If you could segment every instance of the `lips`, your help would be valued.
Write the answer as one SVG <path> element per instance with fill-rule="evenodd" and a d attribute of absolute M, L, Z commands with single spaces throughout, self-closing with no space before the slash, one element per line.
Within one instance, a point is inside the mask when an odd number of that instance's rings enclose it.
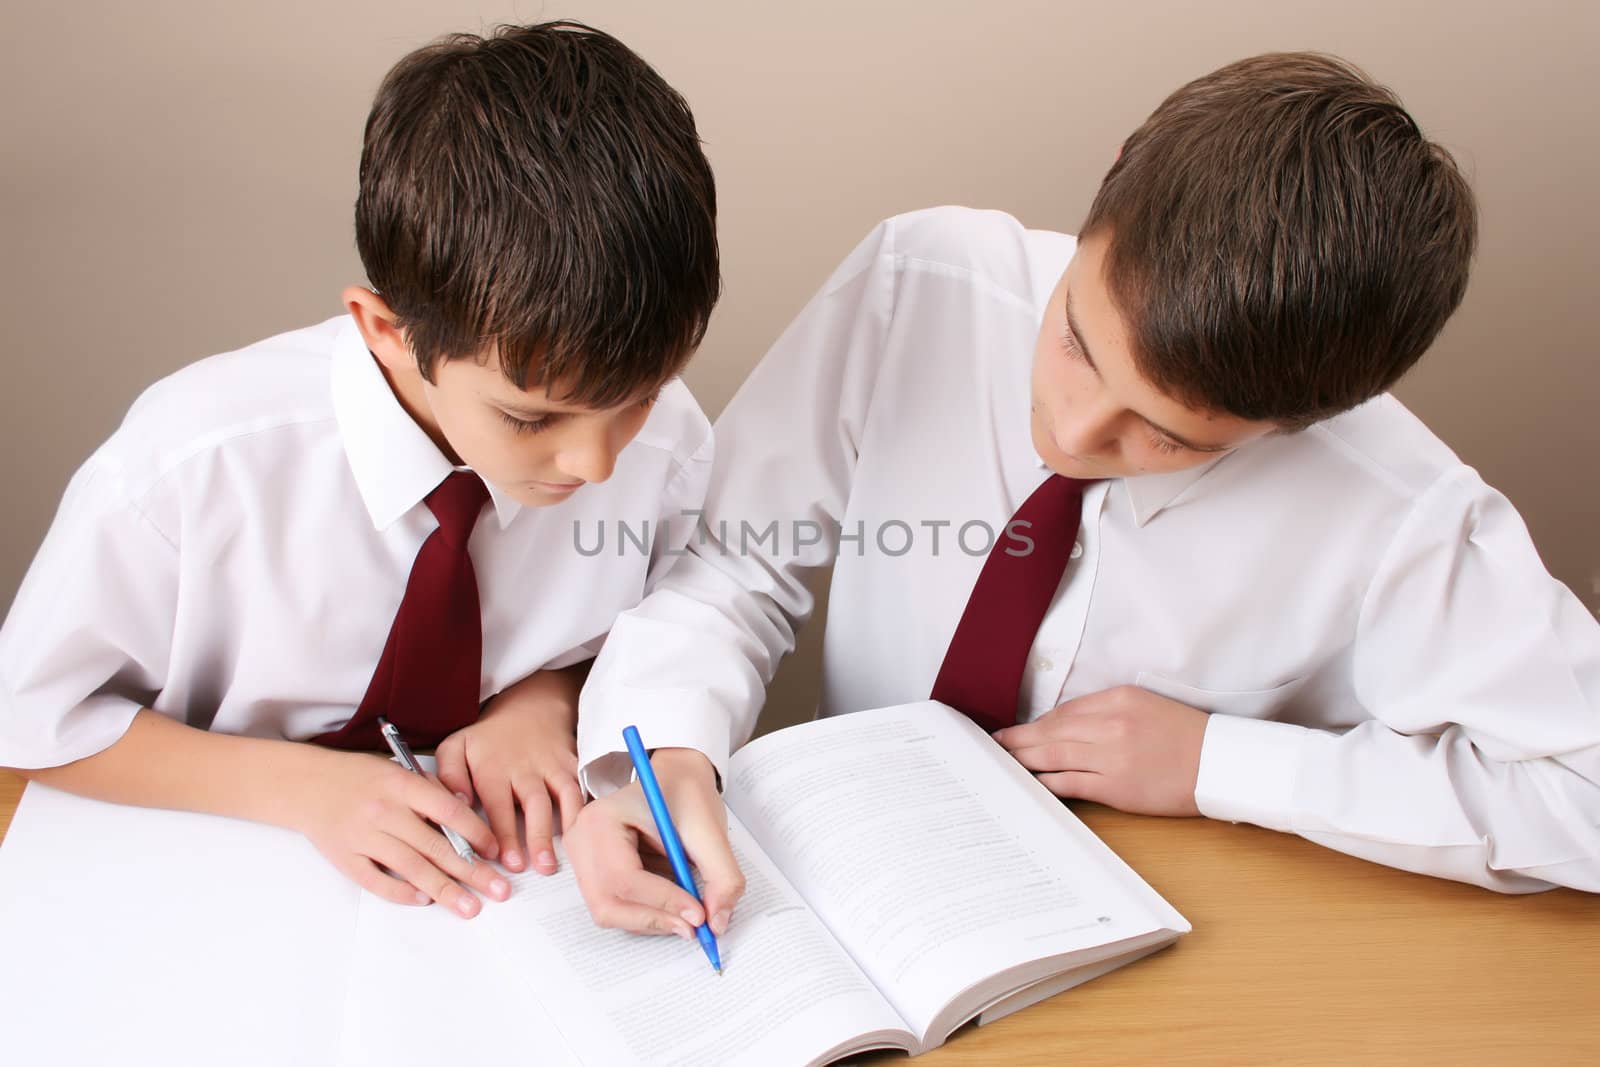
<path fill-rule="evenodd" d="M 528 483 L 538 489 L 552 493 L 566 493 L 571 492 L 584 485 L 582 481 L 571 483 L 557 483 L 538 481 Z"/>

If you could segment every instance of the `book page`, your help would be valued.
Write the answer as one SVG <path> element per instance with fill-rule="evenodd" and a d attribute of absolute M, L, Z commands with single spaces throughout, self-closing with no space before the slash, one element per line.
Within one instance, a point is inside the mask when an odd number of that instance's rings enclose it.
<path fill-rule="evenodd" d="M 1151 935 L 1167 925 L 1185 925 L 1051 795 L 971 721 L 941 704 L 927 702 L 818 720 L 756 739 L 733 756 L 727 788 L 728 804 L 918 1035 L 924 1037 L 942 1010 L 983 979 L 1032 961 Z"/>
<path fill-rule="evenodd" d="M 124 806 L 86 799 L 33 782 L 27 787 L 0 856 L 0 1060 L 30 1067 L 95 1064 L 211 1067 L 217 1065 L 331 1065 L 338 1038 L 360 891 L 302 838 L 288 830 L 216 816 Z"/>
<path fill-rule="evenodd" d="M 862 1044 L 911 1041 L 900 1019 L 734 820 L 729 830 L 749 885 L 730 931 L 718 941 L 725 973 L 715 974 L 697 942 L 597 928 L 584 903 L 560 843 L 556 846 L 561 866 L 556 875 L 507 874 L 514 887 L 508 902 L 488 902 L 478 917 L 451 930 L 451 916 L 418 914 L 437 910 L 374 906 L 363 910 L 360 955 L 368 961 L 386 953 L 380 945 L 408 945 L 409 963 L 388 951 L 389 965 L 449 976 L 469 989 L 481 1015 L 494 1027 L 523 1017 L 529 1004 L 541 1008 L 527 1028 L 528 1048 L 545 1049 L 533 1037 L 550 1024 L 560 1036 L 560 1055 L 547 1060 L 613 1067 L 631 1064 L 671 1065 L 804 1063 Z M 368 997 L 353 991 L 366 1005 L 351 1009 L 352 1018 L 374 1011 Z M 443 1062 L 468 1062 L 458 1055 Z"/>

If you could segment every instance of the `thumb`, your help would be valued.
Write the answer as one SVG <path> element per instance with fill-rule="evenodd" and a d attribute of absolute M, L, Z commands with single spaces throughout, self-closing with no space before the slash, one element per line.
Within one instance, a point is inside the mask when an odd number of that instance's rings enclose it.
<path fill-rule="evenodd" d="M 461 795 L 469 806 L 474 803 L 474 795 L 465 757 L 464 744 L 457 734 L 442 741 L 435 751 L 437 778 L 444 787 L 452 793 Z"/>
<path fill-rule="evenodd" d="M 733 910 L 746 888 L 746 880 L 729 842 L 725 815 L 721 799 L 713 790 L 711 799 L 715 806 L 694 804 L 692 814 L 686 812 L 679 829 L 686 852 L 699 873 L 701 895 L 712 932 L 719 935 L 725 932 Z"/>
<path fill-rule="evenodd" d="M 730 850 L 714 848 L 701 855 L 697 862 L 703 878 L 702 893 L 704 904 L 713 933 L 719 935 L 726 933 L 735 907 L 746 887 L 745 878 Z"/>

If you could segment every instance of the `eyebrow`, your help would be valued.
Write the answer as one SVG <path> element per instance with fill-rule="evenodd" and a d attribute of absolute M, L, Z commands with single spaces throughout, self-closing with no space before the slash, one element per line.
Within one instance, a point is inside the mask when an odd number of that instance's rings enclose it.
<path fill-rule="evenodd" d="M 1087 346 L 1084 342 L 1081 331 L 1077 327 L 1072 308 L 1072 291 L 1068 289 L 1064 301 L 1066 324 L 1073 341 L 1086 362 L 1098 377 L 1103 377 Z M 1192 451 L 1203 453 L 1216 453 L 1229 451 L 1230 445 L 1209 446 L 1196 444 L 1161 426 L 1142 414 L 1135 412 L 1138 417 L 1153 429 L 1183 447 Z"/>

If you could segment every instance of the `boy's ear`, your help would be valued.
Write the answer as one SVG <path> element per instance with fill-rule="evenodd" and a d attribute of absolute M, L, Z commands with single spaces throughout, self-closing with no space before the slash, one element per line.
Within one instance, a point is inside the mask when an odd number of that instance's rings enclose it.
<path fill-rule="evenodd" d="M 403 373 L 416 370 L 416 364 L 402 329 L 396 323 L 396 316 L 382 297 L 374 289 L 352 285 L 345 288 L 341 294 L 342 301 L 361 333 L 369 350 L 388 371 Z"/>

